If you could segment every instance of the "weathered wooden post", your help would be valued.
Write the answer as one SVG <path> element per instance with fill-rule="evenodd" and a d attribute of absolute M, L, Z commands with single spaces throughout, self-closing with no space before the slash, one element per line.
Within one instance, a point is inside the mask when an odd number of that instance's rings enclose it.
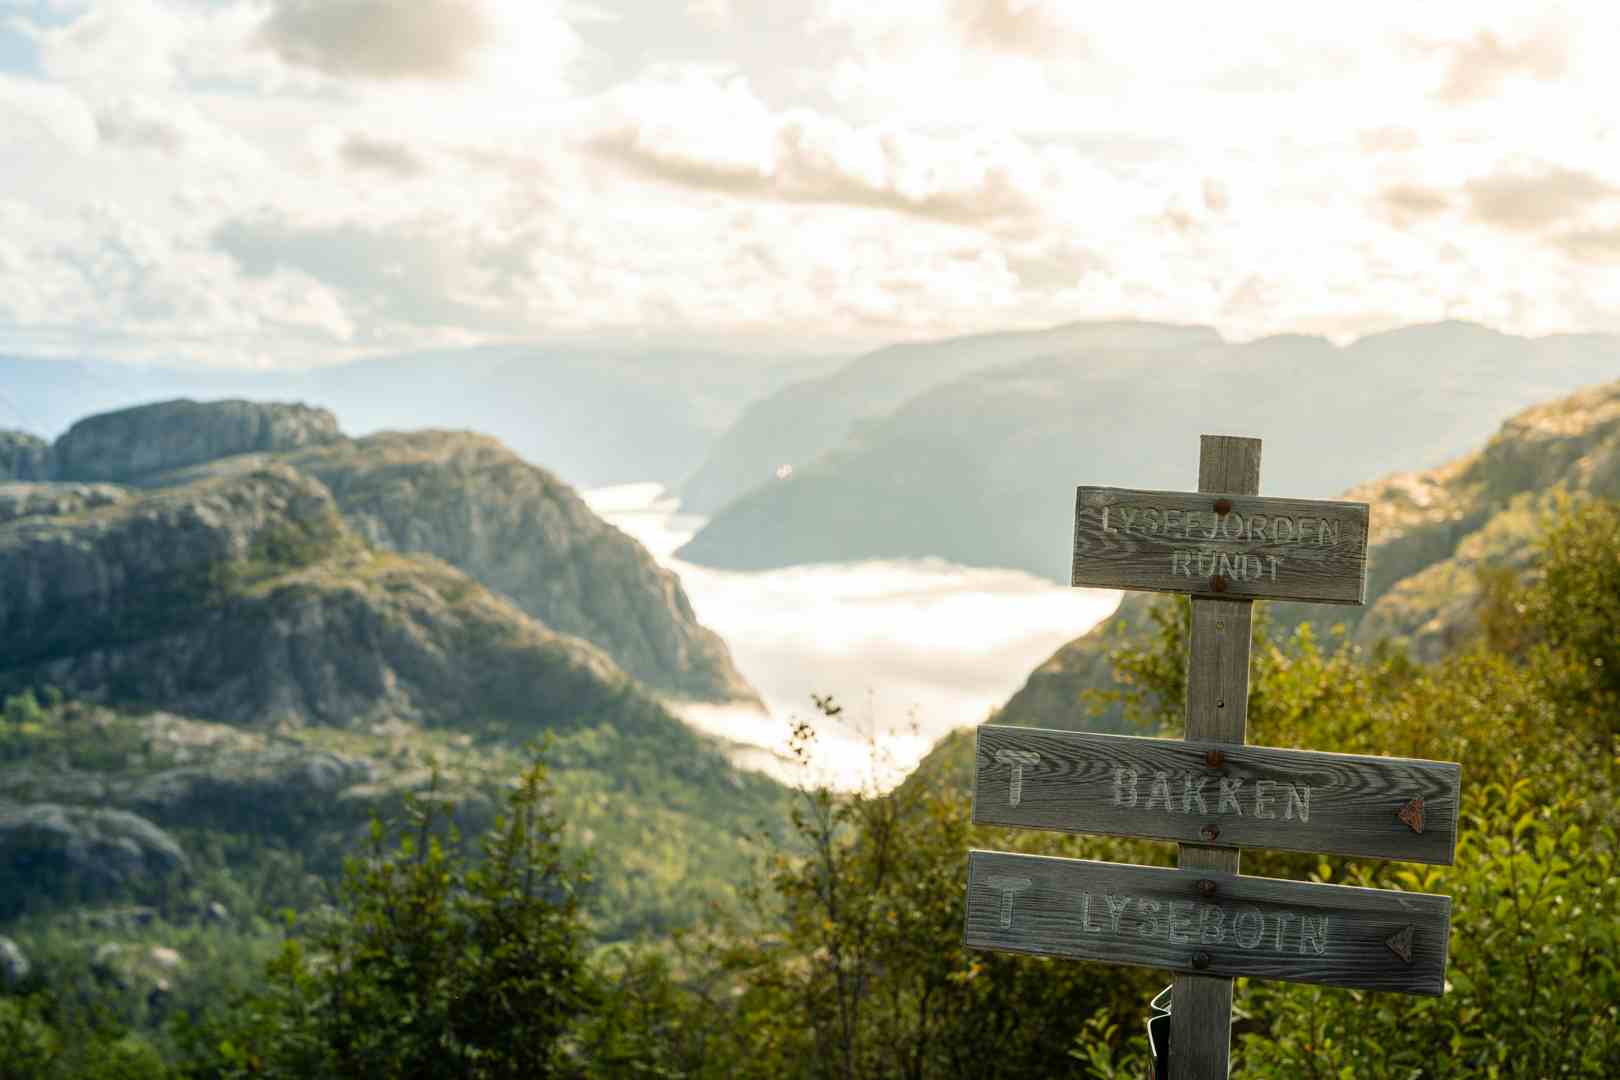
<path fill-rule="evenodd" d="M 1191 599 L 1185 728 L 1185 739 L 1240 744 L 1245 742 L 1253 600 L 1195 596 Z M 1229 977 L 1179 973 L 1173 978 L 1170 1045 L 1178 1051 L 1171 1065 L 1174 1078 L 1228 1077 L 1233 980 Z M 1198 492 L 1257 495 L 1260 489 L 1261 440 L 1206 435 L 1201 438 Z M 1184 869 L 1209 869 L 1231 874 L 1239 873 L 1240 851 L 1235 847 L 1182 844 L 1179 849 L 1178 866 Z M 1200 838 L 1218 841 L 1218 832 Z"/>
<path fill-rule="evenodd" d="M 973 818 L 979 823 L 1175 840 L 1181 844 L 1177 870 L 981 851 L 969 852 L 964 940 L 969 946 L 1172 969 L 1170 1071 L 1174 1080 L 1224 1080 L 1229 1069 L 1232 980 L 1238 975 L 1427 994 L 1443 993 L 1450 920 L 1449 897 L 1240 876 L 1239 849 L 1263 847 L 1449 864 L 1454 859 L 1461 771 L 1452 763 L 1245 746 L 1252 603 L 1257 597 L 1359 605 L 1366 596 L 1367 505 L 1258 497 L 1260 440 L 1204 435 L 1197 494 L 1082 487 L 1077 492 L 1073 584 L 1193 594 L 1184 741 L 987 725 L 978 732 Z"/>

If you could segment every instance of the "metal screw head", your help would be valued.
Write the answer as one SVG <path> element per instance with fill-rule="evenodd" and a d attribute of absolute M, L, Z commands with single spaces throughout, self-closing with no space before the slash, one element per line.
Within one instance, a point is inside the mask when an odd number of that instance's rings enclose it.
<path fill-rule="evenodd" d="M 1217 499 L 1214 505 L 1215 512 L 1219 515 L 1224 515 L 1229 514 L 1232 508 L 1232 504 L 1230 500 L 1225 498 Z"/>
<path fill-rule="evenodd" d="M 1217 749 L 1211 749 L 1206 752 L 1205 757 L 1205 762 L 1206 766 L 1213 769 L 1220 768 L 1224 765 L 1225 760 L 1224 753 Z"/>
<path fill-rule="evenodd" d="M 1218 838 L 1220 831 L 1216 825 L 1212 824 L 1207 824 L 1202 827 L 1200 834 L 1205 841 L 1213 841 Z"/>
<path fill-rule="evenodd" d="M 1211 957 L 1206 951 L 1197 951 L 1192 958 L 1192 963 L 1195 968 L 1200 970 L 1208 968 L 1211 962 Z"/>
<path fill-rule="evenodd" d="M 1219 593 L 1225 593 L 1227 586 L 1227 582 L 1223 575 L 1216 574 L 1211 581 L 1211 587 L 1214 592 Z"/>
<path fill-rule="evenodd" d="M 1217 888 L 1216 884 L 1213 880 L 1207 879 L 1201 879 L 1197 884 L 1197 888 L 1200 895 L 1206 899 L 1211 898 L 1215 895 Z"/>

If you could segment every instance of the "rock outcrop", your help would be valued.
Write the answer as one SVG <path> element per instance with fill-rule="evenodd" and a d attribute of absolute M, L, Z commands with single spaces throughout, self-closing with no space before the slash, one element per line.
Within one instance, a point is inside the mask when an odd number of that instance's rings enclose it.
<path fill-rule="evenodd" d="M 330 411 L 294 404 L 235 401 L 203 402 L 176 400 L 99 414 L 77 422 L 50 448 L 51 477 L 58 480 L 136 482 L 145 476 L 243 453 L 284 451 L 331 442 L 342 437 L 335 417 Z"/>
<path fill-rule="evenodd" d="M 40 482 L 49 480 L 49 444 L 43 439 L 25 432 L 13 430 L 0 430 L 0 484 L 9 481 Z"/>
<path fill-rule="evenodd" d="M 49 517 L 71 515 L 123 502 L 131 496 L 124 488 L 109 484 L 35 483 L 0 483 L 0 524 L 27 517 Z"/>
<path fill-rule="evenodd" d="M 326 489 L 311 477 L 279 464 L 212 476 L 67 518 L 23 518 L 0 529 L 0 690 L 50 685 L 85 700 L 157 707 L 246 726 L 373 724 L 390 720 L 484 732 L 522 732 L 586 722 L 637 693 L 631 680 L 596 646 L 545 627 L 469 577 L 436 559 L 370 551 L 346 526 Z"/>
<path fill-rule="evenodd" d="M 385 433 L 283 456 L 279 459 L 322 480 L 351 526 L 378 548 L 435 555 L 503 595 L 551 629 L 600 645 L 627 672 L 651 687 L 681 697 L 710 701 L 757 701 L 757 695 L 736 670 L 725 642 L 698 622 L 677 576 L 658 565 L 641 545 L 595 515 L 573 489 L 545 470 L 525 463 L 493 438 L 462 432 Z"/>
<path fill-rule="evenodd" d="M 116 894 L 188 870 L 188 858 L 173 837 L 146 819 L 125 811 L 45 803 L 26 805 L 0 804 L 0 918 L 13 916 L 35 901 L 87 899 Z"/>
<path fill-rule="evenodd" d="M 114 480 L 143 487 L 184 490 L 183 501 L 193 502 L 204 483 L 220 488 L 228 479 L 290 466 L 333 496 L 336 507 L 365 542 L 387 551 L 434 555 L 500 593 L 551 630 L 596 644 L 635 679 L 672 697 L 703 701 L 759 703 L 758 696 L 738 672 L 722 639 L 698 622 L 680 582 L 632 538 L 598 518 L 572 488 L 544 469 L 528 464 L 493 439 L 467 432 L 391 432 L 353 441 L 341 435 L 330 413 L 297 405 L 180 401 L 94 416 L 75 424 L 53 448 L 53 472 L 62 480 Z M 79 517 L 128 500 L 128 490 L 109 483 L 0 484 L 0 523 L 26 518 Z M 240 545 L 216 536 L 204 553 L 192 549 L 204 537 L 187 535 L 180 551 L 122 560 L 156 589 L 161 565 L 183 559 L 189 565 L 241 554 Z M 84 565 L 65 579 L 82 584 L 101 580 Z M 66 586 L 47 585 L 51 604 L 64 599 Z M 10 615 L 0 579 L 0 625 Z M 107 524 L 122 537 L 151 534 Z M 109 512 L 91 516 L 109 524 L 119 517 Z M 219 515 L 203 514 L 203 533 Z M 168 579 L 169 596 L 182 595 Z"/>

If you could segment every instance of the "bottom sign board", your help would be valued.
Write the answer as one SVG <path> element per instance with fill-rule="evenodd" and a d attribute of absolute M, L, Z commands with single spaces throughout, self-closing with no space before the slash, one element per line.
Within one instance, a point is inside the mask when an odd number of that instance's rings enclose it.
<path fill-rule="evenodd" d="M 1264 878 L 1202 870 L 1162 868 L 975 850 L 970 851 L 964 941 L 968 946 L 1230 977 L 1242 976 L 1316 983 L 1342 987 L 1436 995 L 1443 993 L 1448 949 L 1451 899 L 1446 896 Z"/>

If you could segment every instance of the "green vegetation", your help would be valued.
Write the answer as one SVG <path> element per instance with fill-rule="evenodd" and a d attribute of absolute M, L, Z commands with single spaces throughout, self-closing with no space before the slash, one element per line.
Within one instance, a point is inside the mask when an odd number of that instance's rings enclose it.
<path fill-rule="evenodd" d="M 365 785 L 385 823 L 346 849 L 359 851 L 330 893 L 278 928 L 258 915 L 265 896 L 234 895 L 234 929 L 184 922 L 196 892 L 158 899 L 160 921 L 116 940 L 137 946 L 168 941 L 195 974 L 158 993 L 136 973 L 119 978 L 55 916 L 35 913 L 5 928 L 37 961 L 36 975 L 0 1002 L 0 1076 L 512 1076 L 756 1078 L 1143 1076 L 1145 1003 L 1164 983 L 1163 973 L 971 951 L 960 946 L 963 856 L 972 845 L 1164 865 L 1171 845 L 978 828 L 970 823 L 971 735 L 950 736 L 899 789 L 843 796 L 805 790 L 792 807 L 740 792 L 728 815 L 705 827 L 713 786 L 669 768 L 669 748 L 603 724 L 575 730 L 547 750 L 554 790 L 516 748 L 445 733 L 305 732 L 304 748 L 382 760 L 394 778 Z M 1620 1066 L 1620 507 L 1593 502 L 1565 507 L 1544 534 L 1530 576 L 1481 570 L 1478 630 L 1432 665 L 1391 647 L 1366 652 L 1306 624 L 1283 636 L 1257 628 L 1248 739 L 1263 744 L 1456 760 L 1462 764 L 1464 801 L 1456 866 L 1432 868 L 1267 851 L 1245 852 L 1246 873 L 1451 894 L 1455 907 L 1447 994 L 1428 998 L 1240 981 L 1233 1075 L 1277 1078 L 1614 1077 Z M 1159 602 L 1143 636 L 1112 639 L 1116 707 L 1146 729 L 1174 733 L 1179 722 L 1187 604 Z M 462 843 L 449 804 L 483 796 L 506 810 L 477 843 Z M 68 706 L 14 699 L 4 725 L 40 739 Z M 261 864 L 195 854 L 191 891 Z M 728 868 L 700 885 L 659 869 L 699 850 Z M 782 836 L 743 825 L 742 806 L 786 825 Z M 624 922 L 628 909 L 677 896 L 656 918 Z M 257 944 L 216 969 L 230 932 Z M 600 853 L 590 880 L 570 855 L 589 846 Z M 306 876 L 285 863 L 276 878 Z"/>

